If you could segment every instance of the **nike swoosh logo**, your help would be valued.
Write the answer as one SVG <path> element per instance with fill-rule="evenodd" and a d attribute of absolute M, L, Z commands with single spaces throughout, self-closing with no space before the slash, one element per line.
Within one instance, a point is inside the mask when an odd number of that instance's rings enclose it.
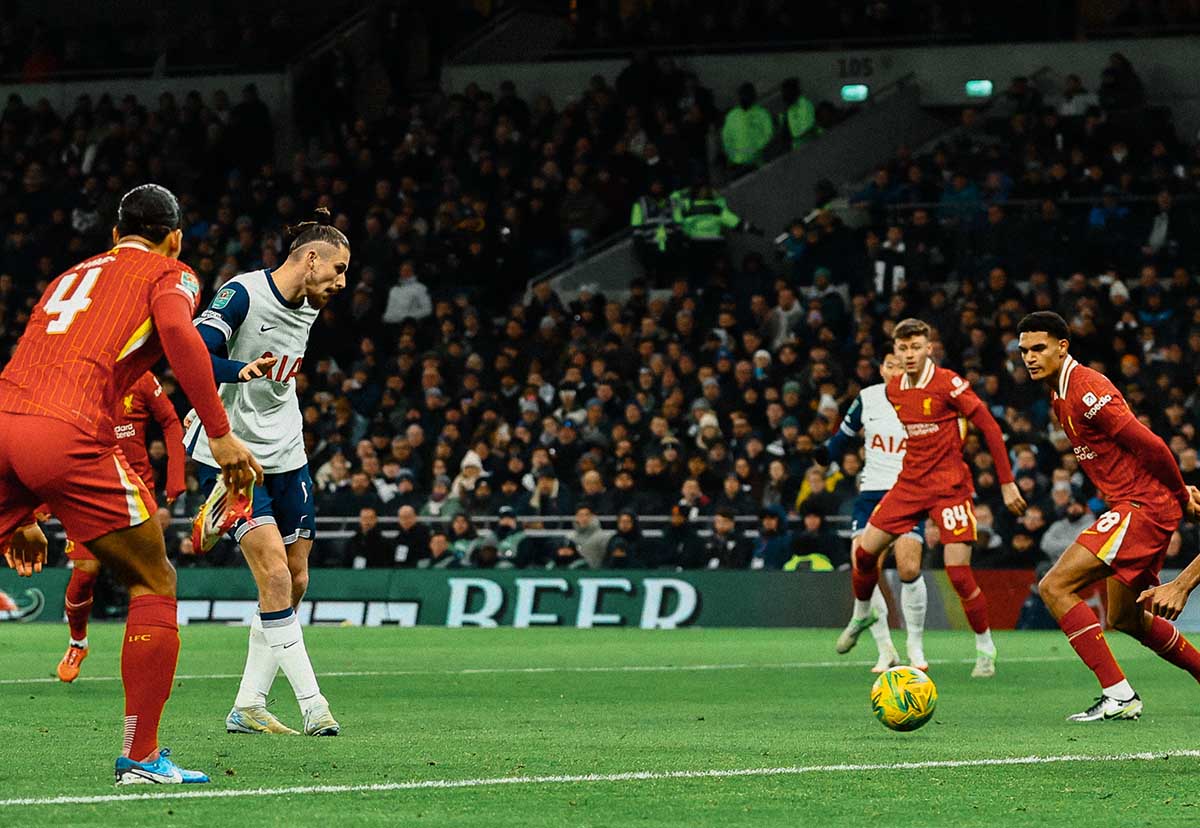
<path fill-rule="evenodd" d="M 291 643 L 283 645 L 284 650 L 285 649 L 292 647 L 290 646 L 294 646 L 299 642 L 291 642 Z"/>
<path fill-rule="evenodd" d="M 275 329 L 278 326 L 268 326 L 264 324 L 260 326 L 260 333 Z"/>
<path fill-rule="evenodd" d="M 958 529 L 953 532 L 954 535 L 957 535 L 962 534 L 967 531 L 965 528 L 961 528 L 963 529 Z"/>

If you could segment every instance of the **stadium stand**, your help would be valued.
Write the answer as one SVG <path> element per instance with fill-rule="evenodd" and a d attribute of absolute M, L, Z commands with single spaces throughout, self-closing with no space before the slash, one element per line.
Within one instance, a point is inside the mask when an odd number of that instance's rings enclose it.
<path fill-rule="evenodd" d="M 813 449 L 830 435 L 859 388 L 877 381 L 876 362 L 897 319 L 916 314 L 936 326 L 943 363 L 962 370 L 1005 427 L 1022 490 L 1036 509 L 1014 523 L 1000 507 L 997 483 L 977 437 L 967 440 L 980 503 L 980 565 L 1034 567 L 1097 501 L 1059 432 L 1043 437 L 1049 411 L 1013 352 L 1015 324 L 1027 309 L 1057 308 L 1070 318 L 1077 350 L 1120 379 L 1122 390 L 1179 455 L 1188 483 L 1200 482 L 1195 449 L 1200 327 L 1192 205 L 1200 178 L 1200 146 L 1177 135 L 1167 110 L 1146 107 L 1135 67 L 1116 55 L 1107 71 L 1045 98 L 1020 79 L 987 110 L 966 109 L 952 138 L 915 153 L 903 148 L 867 182 L 840 181 L 780 240 L 778 258 L 716 256 L 659 291 L 639 279 L 617 297 L 589 290 L 562 297 L 545 281 L 524 295 L 529 277 L 627 223 L 631 204 L 660 177 L 682 187 L 712 173 L 706 141 L 723 117 L 700 79 L 670 64 L 612 79 L 596 77 L 578 100 L 561 107 L 506 84 L 394 106 L 373 120 L 344 108 L 306 129 L 307 148 L 280 165 L 273 158 L 275 124 L 251 87 L 237 95 L 81 98 L 68 113 L 12 96 L 0 119 L 4 236 L 0 286 L 0 353 L 9 354 L 38 295 L 64 266 L 104 244 L 117 198 L 133 181 L 158 180 L 179 193 L 187 214 L 185 255 L 210 292 L 233 274 L 280 261 L 280 227 L 319 205 L 330 206 L 354 248 L 349 288 L 316 322 L 299 387 L 323 528 L 334 529 L 316 553 L 324 563 L 353 565 L 385 558 L 398 512 L 401 532 L 421 523 L 449 531 L 447 550 L 435 557 L 413 554 L 398 565 L 809 567 L 812 553 L 846 564 L 834 527 L 847 515 L 859 462 L 845 456 L 826 474 L 812 469 Z M 715 515 L 736 515 L 729 547 L 705 552 Z M 193 514 L 200 497 L 193 477 L 173 514 Z M 1196 555 L 1195 534 L 1183 533 L 1176 563 Z M 164 381 L 182 414 L 188 408 L 168 375 Z"/>

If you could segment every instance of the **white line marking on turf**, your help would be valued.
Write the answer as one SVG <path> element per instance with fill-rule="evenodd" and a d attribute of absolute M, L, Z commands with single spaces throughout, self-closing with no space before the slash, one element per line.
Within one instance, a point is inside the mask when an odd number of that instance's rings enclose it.
<path fill-rule="evenodd" d="M 848 772 L 891 771 L 1080 763 L 1118 762 L 1200 757 L 1200 750 L 1180 750 L 1176 751 L 1091 755 L 1025 756 L 958 760 L 937 760 L 897 763 L 839 764 L 766 768 L 628 772 L 607 774 L 561 775 L 429 780 L 351 785 L 300 786 L 233 790 L 211 789 L 177 789 L 146 793 L 65 796 L 0 800 L 0 807 L 89 804 L 150 800 L 181 799 L 206 799 L 314 794 L 474 788 L 507 785 L 536 785 L 783 776 Z"/>
<path fill-rule="evenodd" d="M 383 677 L 512 674 L 680 672 L 762 669 L 800 669 L 853 667 L 861 668 L 870 666 L 875 662 L 838 660 L 815 662 L 738 663 L 662 665 L 563 666 L 471 668 L 447 670 L 347 671 L 320 672 L 320 677 Z M 1001 664 L 1076 661 L 1078 656 L 1040 656 L 1003 658 Z M 0 679 L 0 685 L 49 684 L 61 683 L 57 677 L 31 677 Z M 175 680 L 212 680 L 241 678 L 242 674 L 177 674 Z M 121 676 L 80 676 L 76 682 L 106 682 L 121 681 Z M 973 664 L 974 658 L 966 659 L 930 659 L 932 665 Z M 1132 656 L 1122 655 L 1127 659 Z"/>

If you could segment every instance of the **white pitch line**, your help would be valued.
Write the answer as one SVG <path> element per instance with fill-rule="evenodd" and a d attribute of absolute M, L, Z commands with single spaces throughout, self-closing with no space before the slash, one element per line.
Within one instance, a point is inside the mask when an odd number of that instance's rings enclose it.
<path fill-rule="evenodd" d="M 789 670 L 793 669 L 856 668 L 870 667 L 874 662 L 838 660 L 815 662 L 738 663 L 666 665 L 563 666 L 467 668 L 449 670 L 347 671 L 320 672 L 320 677 L 388 677 L 511 674 L 687 672 L 769 669 Z M 1003 659 L 1001 663 L 1035 663 L 1075 661 L 1077 656 L 1032 656 Z M 0 679 L 0 685 L 57 684 L 61 681 L 56 677 L 31 677 Z M 175 680 L 219 680 L 241 678 L 241 674 L 180 674 L 175 676 Z M 121 680 L 121 676 L 80 676 L 76 682 L 112 682 Z M 963 664 L 975 663 L 973 659 L 931 659 L 930 663 L 936 665 Z"/>
<path fill-rule="evenodd" d="M 91 804 L 152 800 L 185 799 L 214 799 L 336 793 L 381 792 L 440 789 L 455 789 L 512 785 L 568 784 L 786 776 L 830 773 L 1041 765 L 1063 763 L 1085 763 L 1147 761 L 1174 758 L 1200 758 L 1200 750 L 1179 750 L 1155 753 L 1148 752 L 1102 755 L 1071 754 L 1065 755 L 986 758 L 967 760 L 937 760 L 895 763 L 841 764 L 764 768 L 626 772 L 610 774 L 561 775 L 429 780 L 372 784 L 304 786 L 232 790 L 212 789 L 177 789 L 146 793 L 65 796 L 0 800 L 0 807 Z"/>

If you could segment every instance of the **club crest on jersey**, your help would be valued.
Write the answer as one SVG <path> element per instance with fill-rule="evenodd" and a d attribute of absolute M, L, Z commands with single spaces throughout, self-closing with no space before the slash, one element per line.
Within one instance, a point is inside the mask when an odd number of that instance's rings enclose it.
<path fill-rule="evenodd" d="M 195 297 L 199 296 L 201 289 L 200 283 L 197 277 L 193 274 L 184 270 L 181 274 L 179 285 L 184 291 Z"/>
<path fill-rule="evenodd" d="M 932 416 L 932 399 L 928 397 L 923 399 L 922 404 L 922 408 L 924 416 Z"/>
<path fill-rule="evenodd" d="M 216 310 L 222 309 L 226 307 L 235 295 L 235 291 L 231 288 L 222 288 L 216 295 L 212 302 L 211 309 Z"/>
<path fill-rule="evenodd" d="M 128 415 L 133 415 L 133 403 L 134 395 L 130 394 L 123 397 L 122 401 L 125 414 Z"/>

